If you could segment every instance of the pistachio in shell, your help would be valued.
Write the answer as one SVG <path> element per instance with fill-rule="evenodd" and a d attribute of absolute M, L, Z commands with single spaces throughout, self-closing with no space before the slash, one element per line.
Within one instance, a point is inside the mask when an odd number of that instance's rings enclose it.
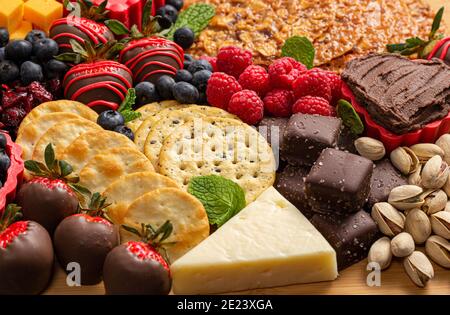
<path fill-rule="evenodd" d="M 406 272 L 410 278 L 417 286 L 421 287 L 425 287 L 429 280 L 431 280 L 434 276 L 434 270 L 432 265 L 426 255 L 419 251 L 414 251 L 412 254 L 405 258 L 403 262 L 404 268 Z"/>
<path fill-rule="evenodd" d="M 448 178 L 449 172 L 449 167 L 447 163 L 443 161 L 441 156 L 435 155 L 427 161 L 423 167 L 421 174 L 421 184 L 424 188 L 433 189 L 438 189 L 444 186 Z"/>
<path fill-rule="evenodd" d="M 421 187 L 414 185 L 402 185 L 392 189 L 388 197 L 388 201 L 391 205 L 400 210 L 408 210 L 422 207 L 425 201 L 424 191 Z"/>
<path fill-rule="evenodd" d="M 396 257 L 405 257 L 410 255 L 415 249 L 415 243 L 412 237 L 409 233 L 405 232 L 402 232 L 395 236 L 391 241 L 391 248 L 392 254 Z"/>
<path fill-rule="evenodd" d="M 421 163 L 426 163 L 428 160 L 436 155 L 440 155 L 442 159 L 444 156 L 444 152 L 440 147 L 435 144 L 429 143 L 421 143 L 411 146 L 410 148 L 415 154 Z"/>
<path fill-rule="evenodd" d="M 413 209 L 407 214 L 405 222 L 405 231 L 409 233 L 413 237 L 415 244 L 423 244 L 431 234 L 432 229 L 431 227 L 431 223 L 428 217 L 422 210 L 418 209 Z"/>
<path fill-rule="evenodd" d="M 444 154 L 444 160 L 448 163 L 446 164 L 450 164 L 450 134 L 444 134 L 437 140 L 435 144 L 441 148 L 443 150 Z"/>
<path fill-rule="evenodd" d="M 380 202 L 374 204 L 372 208 L 371 215 L 374 220 L 377 224 L 379 229 L 383 234 L 387 236 L 392 237 L 398 234 L 403 231 L 404 227 L 405 220 L 405 216 L 391 205 L 385 202 Z"/>
<path fill-rule="evenodd" d="M 382 159 L 385 155 L 386 151 L 385 150 L 384 144 L 380 141 L 369 137 L 361 137 L 357 139 L 354 142 L 355 147 L 359 154 L 364 157 L 373 161 L 376 161 Z"/>
<path fill-rule="evenodd" d="M 450 240 L 450 212 L 445 211 L 441 211 L 431 215 L 430 219 L 431 223 L 431 226 L 434 233 L 446 239 Z"/>
<path fill-rule="evenodd" d="M 402 174 L 407 175 L 411 174 L 411 173 L 415 172 L 420 164 L 419 160 L 415 153 L 408 147 L 398 147 L 390 153 L 390 159 L 392 163 Z"/>
<path fill-rule="evenodd" d="M 381 271 L 389 267 L 391 263 L 392 257 L 391 246 L 391 242 L 388 237 L 384 236 L 373 243 L 369 251 L 368 256 L 368 262 L 373 263 L 371 262 L 375 262 L 380 265 Z"/>
<path fill-rule="evenodd" d="M 442 190 L 436 190 L 438 191 L 434 191 L 427 196 L 426 195 L 425 201 L 422 207 L 422 209 L 426 214 L 430 215 L 443 210 L 446 206 L 448 199 L 447 194 Z"/>
<path fill-rule="evenodd" d="M 439 265 L 445 268 L 450 268 L 450 242 L 442 237 L 434 235 L 428 238 L 425 244 L 425 251 L 429 258 Z"/>

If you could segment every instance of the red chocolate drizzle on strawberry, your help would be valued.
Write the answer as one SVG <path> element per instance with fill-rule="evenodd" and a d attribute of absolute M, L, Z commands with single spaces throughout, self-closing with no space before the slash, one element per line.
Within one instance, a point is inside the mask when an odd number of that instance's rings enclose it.
<path fill-rule="evenodd" d="M 17 236 L 26 232 L 28 228 L 28 221 L 19 221 L 15 223 L 14 223 L 7 228 L 2 232 L 0 234 L 0 248 L 7 249 L 8 245 L 12 243 Z"/>
<path fill-rule="evenodd" d="M 183 68 L 184 58 L 184 52 L 182 48 L 175 43 L 166 39 L 157 37 L 151 37 L 131 41 L 121 52 L 119 58 L 120 62 L 124 64 L 130 69 L 133 74 L 133 79 L 136 83 L 146 81 L 155 83 L 158 78 L 163 75 L 169 75 L 174 76 L 178 70 Z"/>
<path fill-rule="evenodd" d="M 128 89 L 132 87 L 132 75 L 129 69 L 125 66 L 116 62 L 103 60 L 105 61 L 97 61 L 90 63 L 81 64 L 73 67 L 66 75 L 63 82 L 64 90 L 64 94 L 66 98 L 84 103 L 88 106 L 96 109 L 100 107 L 106 107 L 114 110 L 117 109 L 126 96 Z"/>
<path fill-rule="evenodd" d="M 27 182 L 31 184 L 34 183 L 38 183 L 50 190 L 60 189 L 64 190 L 69 194 L 74 197 L 76 197 L 76 195 L 72 189 L 68 186 L 66 182 L 60 179 L 53 179 L 42 177 L 35 177 L 33 178 Z"/>
<path fill-rule="evenodd" d="M 153 247 L 148 244 L 142 242 L 130 241 L 126 243 L 127 249 L 138 258 L 142 260 L 154 260 L 160 263 L 166 270 L 170 272 L 169 267 L 167 263 L 163 258 Z"/>
<path fill-rule="evenodd" d="M 104 25 L 82 17 L 71 16 L 59 19 L 54 22 L 50 30 L 50 37 L 56 41 L 60 48 L 60 52 L 67 52 L 72 50 L 69 40 L 73 39 L 82 44 L 88 39 L 94 46 L 100 43 L 104 44 L 114 39 L 114 36 L 110 30 Z"/>
<path fill-rule="evenodd" d="M 94 217 L 86 214 L 80 213 L 81 214 L 76 214 L 72 216 L 75 217 L 84 217 L 87 222 L 97 223 L 101 223 L 108 226 L 112 226 L 112 223 L 105 219 L 101 217 Z"/>

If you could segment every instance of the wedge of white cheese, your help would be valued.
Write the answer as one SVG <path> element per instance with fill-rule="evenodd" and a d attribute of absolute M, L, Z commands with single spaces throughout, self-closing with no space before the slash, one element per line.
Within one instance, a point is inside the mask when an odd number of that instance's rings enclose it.
<path fill-rule="evenodd" d="M 175 294 L 203 294 L 228 292 L 312 282 L 334 280 L 338 275 L 335 251 L 325 239 L 299 211 L 272 187 L 261 194 L 258 198 L 206 239 L 174 263 L 171 267 L 173 278 L 173 290 Z"/>

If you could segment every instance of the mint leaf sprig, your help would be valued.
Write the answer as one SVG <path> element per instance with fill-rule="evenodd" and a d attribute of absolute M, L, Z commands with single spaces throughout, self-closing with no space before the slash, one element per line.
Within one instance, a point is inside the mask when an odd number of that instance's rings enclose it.
<path fill-rule="evenodd" d="M 315 49 L 313 45 L 309 39 L 305 37 L 301 36 L 294 36 L 287 39 L 281 49 L 281 53 L 283 57 L 291 57 L 305 65 L 310 70 L 313 66 L 315 55 Z"/>
<path fill-rule="evenodd" d="M 429 55 L 438 41 L 445 36 L 442 34 L 438 34 L 437 31 L 439 30 L 443 15 L 444 11 L 444 7 L 441 7 L 436 14 L 434 18 L 430 32 L 427 39 L 425 40 L 418 37 L 414 37 L 406 39 L 404 43 L 400 43 L 390 44 L 386 45 L 387 51 L 391 53 L 398 53 L 405 56 L 409 56 L 417 53 L 420 58 L 424 58 Z"/>
<path fill-rule="evenodd" d="M 246 206 L 245 195 L 244 191 L 239 185 L 232 181 L 223 177 L 215 175 L 203 176 L 195 177 L 191 179 L 187 191 L 201 201 L 206 210 L 210 224 L 220 227 Z"/>
<path fill-rule="evenodd" d="M 209 4 L 199 3 L 201 4 L 194 4 L 190 6 L 179 14 L 178 18 L 174 25 L 173 24 L 166 36 L 169 39 L 173 40 L 173 37 L 176 30 L 182 27 L 187 27 L 191 29 L 194 33 L 196 37 L 206 28 L 211 20 L 215 15 L 215 7 Z"/>
<path fill-rule="evenodd" d="M 133 110 L 133 106 L 135 103 L 136 97 L 136 93 L 134 88 L 129 88 L 126 96 L 124 100 L 118 109 L 118 112 L 120 112 L 124 118 L 125 122 L 126 123 L 141 117 L 141 113 L 137 112 Z"/>

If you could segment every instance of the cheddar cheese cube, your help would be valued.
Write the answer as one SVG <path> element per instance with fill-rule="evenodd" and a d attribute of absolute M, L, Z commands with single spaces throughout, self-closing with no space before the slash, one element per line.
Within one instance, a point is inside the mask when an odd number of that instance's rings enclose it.
<path fill-rule="evenodd" d="M 26 21 L 22 21 L 22 22 L 18 28 L 12 33 L 10 35 L 10 39 L 13 40 L 20 40 L 25 39 L 26 36 L 33 28 L 31 23 Z"/>
<path fill-rule="evenodd" d="M 28 0 L 24 6 L 24 19 L 29 22 L 43 30 L 47 32 L 50 28 L 51 24 L 57 19 L 63 17 L 63 8 L 62 4 L 54 0 Z"/>
<path fill-rule="evenodd" d="M 24 10 L 24 4 L 22 0 L 7 0 L 1 1 L 0 10 L 0 27 L 6 27 L 10 33 L 17 29 L 20 25 L 23 18 Z"/>

